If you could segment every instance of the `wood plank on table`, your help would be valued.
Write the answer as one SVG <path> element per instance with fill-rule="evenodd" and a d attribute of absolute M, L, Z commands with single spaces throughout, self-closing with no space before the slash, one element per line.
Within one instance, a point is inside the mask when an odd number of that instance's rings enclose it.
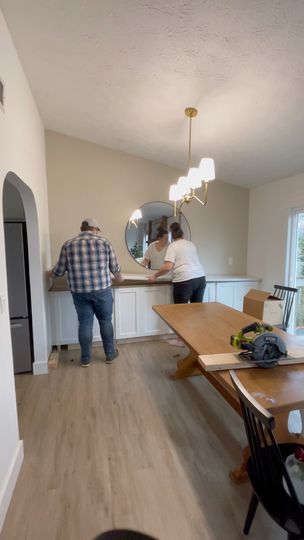
<path fill-rule="evenodd" d="M 247 360 L 240 356 L 240 353 L 222 353 L 224 354 L 204 355 L 198 355 L 198 361 L 205 371 L 210 372 L 231 369 L 241 369 L 256 368 L 259 366 L 253 361 Z M 304 364 L 304 346 L 302 351 L 290 349 L 290 354 L 285 358 L 283 357 L 277 361 L 279 365 L 283 365 Z"/>

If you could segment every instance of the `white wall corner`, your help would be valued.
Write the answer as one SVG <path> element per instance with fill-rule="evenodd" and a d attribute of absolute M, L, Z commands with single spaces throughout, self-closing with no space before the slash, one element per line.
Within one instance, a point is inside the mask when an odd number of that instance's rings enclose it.
<path fill-rule="evenodd" d="M 48 361 L 44 361 L 46 362 L 34 362 L 33 365 L 33 374 L 35 375 L 48 374 Z"/>
<path fill-rule="evenodd" d="M 13 493 L 16 483 L 21 467 L 24 458 L 24 454 L 23 441 L 19 441 L 12 460 L 3 485 L 0 491 L 0 533 L 3 526 L 5 518 Z"/>

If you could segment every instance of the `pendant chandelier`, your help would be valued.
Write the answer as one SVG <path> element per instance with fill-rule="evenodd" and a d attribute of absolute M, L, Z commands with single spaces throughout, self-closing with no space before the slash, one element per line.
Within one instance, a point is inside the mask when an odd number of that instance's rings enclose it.
<path fill-rule="evenodd" d="M 190 167 L 191 163 L 191 148 L 192 126 L 192 118 L 196 117 L 198 113 L 196 109 L 192 107 L 185 108 L 185 114 L 189 119 L 189 131 L 188 154 L 188 171 L 187 176 L 181 176 L 178 180 L 176 184 L 170 186 L 169 200 L 174 202 L 174 216 L 180 211 L 184 203 L 188 203 L 194 200 L 198 201 L 201 205 L 205 206 L 207 204 L 208 188 L 209 182 L 215 179 L 215 175 L 214 160 L 211 158 L 202 158 L 198 167 Z M 204 195 L 202 200 L 196 195 L 195 190 L 202 187 L 204 188 Z M 178 207 L 177 206 L 178 200 L 180 203 Z"/>

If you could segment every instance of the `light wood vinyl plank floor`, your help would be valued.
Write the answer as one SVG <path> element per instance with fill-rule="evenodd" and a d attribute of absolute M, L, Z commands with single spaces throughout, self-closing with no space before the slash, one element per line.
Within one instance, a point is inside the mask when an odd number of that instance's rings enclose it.
<path fill-rule="evenodd" d="M 79 351 L 62 352 L 59 367 L 44 376 L 21 375 L 16 377 L 16 384 L 20 432 L 25 448 L 25 458 L 3 529 L 0 540 L 91 540 L 99 533 L 111 528 L 128 527 L 143 531 L 161 540 L 241 540 L 243 536 L 241 532 L 250 494 L 250 485 L 235 486 L 228 478 L 229 470 L 239 463 L 242 447 L 245 442 L 243 424 L 238 416 L 202 377 L 176 381 L 167 378 L 166 374 L 174 368 L 178 355 L 183 356 L 186 350 L 155 341 L 121 345 L 119 359 L 112 365 L 106 365 L 98 348 L 94 350 L 94 360 L 88 369 L 81 369 L 78 363 Z M 259 507 L 250 535 L 251 540 L 282 540 L 286 536 Z"/>

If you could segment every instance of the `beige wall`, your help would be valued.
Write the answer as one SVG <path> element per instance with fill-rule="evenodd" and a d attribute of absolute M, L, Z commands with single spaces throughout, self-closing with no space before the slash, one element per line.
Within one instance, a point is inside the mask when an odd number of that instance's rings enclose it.
<path fill-rule="evenodd" d="M 289 280 L 287 255 L 290 245 L 289 228 L 292 210 L 299 208 L 304 208 L 304 173 L 260 186 L 250 191 L 250 211 L 248 245 L 248 270 L 263 279 L 262 287 L 267 291 L 272 291 L 275 283 L 284 284 L 294 286 Z"/>
<path fill-rule="evenodd" d="M 0 108 L 0 275 L 0 294 L 2 299 L 0 313 L 0 334 L 1 338 L 0 357 L 1 372 L 0 387 L 0 531 L 22 461 L 23 445 L 19 439 L 10 327 L 8 301 L 3 219 L 3 186 L 6 180 L 14 182 L 22 197 L 27 221 L 30 258 L 30 267 L 31 291 L 35 358 L 34 369 L 38 372 L 47 371 L 47 360 L 48 356 L 46 322 L 46 283 L 44 271 L 49 264 L 50 255 L 49 250 L 48 213 L 44 129 L 36 106 L 5 21 L 0 10 L 0 55 L 1 77 L 5 86 L 5 94 L 4 111 Z M 35 232 L 35 243 L 30 241 Z M 34 253 L 35 257 L 30 256 Z"/>
<path fill-rule="evenodd" d="M 103 226 L 103 234 L 113 243 L 124 272 L 146 272 L 130 257 L 125 244 L 125 228 L 129 217 L 135 208 L 152 201 L 167 201 L 169 187 L 182 172 L 174 168 L 53 132 L 47 131 L 46 136 L 49 206 L 52 262 L 55 263 L 61 246 L 64 241 L 78 232 L 82 218 L 92 216 L 97 218 Z M 189 222 L 193 240 L 197 246 L 201 260 L 208 274 L 237 274 L 246 272 L 248 206 L 249 190 L 216 181 L 210 184 L 209 202 L 206 208 L 194 202 L 185 208 L 184 212 Z M 233 264 L 228 266 L 228 257 L 233 257 Z"/>

